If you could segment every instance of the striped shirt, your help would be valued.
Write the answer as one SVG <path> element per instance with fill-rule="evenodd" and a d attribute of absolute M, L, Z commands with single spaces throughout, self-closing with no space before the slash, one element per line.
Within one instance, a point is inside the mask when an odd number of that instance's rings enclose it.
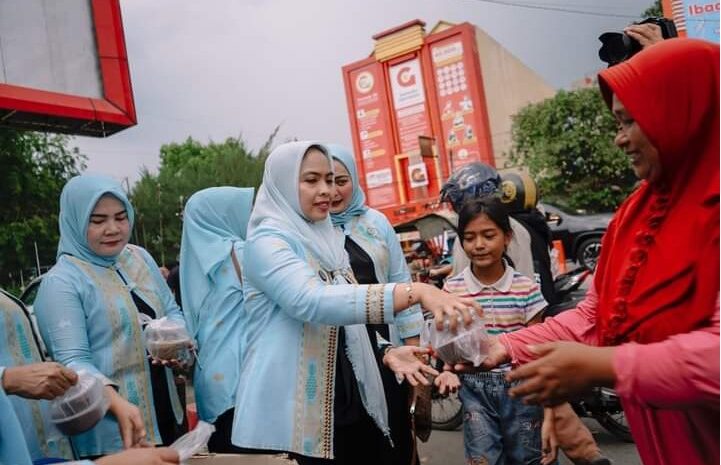
<path fill-rule="evenodd" d="M 491 335 L 496 335 L 512 332 L 523 328 L 548 305 L 541 292 L 538 283 L 514 270 L 510 265 L 506 264 L 505 272 L 499 280 L 491 284 L 482 284 L 473 274 L 470 266 L 465 268 L 461 273 L 447 280 L 444 287 L 445 291 L 465 297 L 472 297 L 481 305 L 483 309 L 487 332 Z M 492 371 L 506 371 L 510 369 L 510 364 L 505 364 Z"/>

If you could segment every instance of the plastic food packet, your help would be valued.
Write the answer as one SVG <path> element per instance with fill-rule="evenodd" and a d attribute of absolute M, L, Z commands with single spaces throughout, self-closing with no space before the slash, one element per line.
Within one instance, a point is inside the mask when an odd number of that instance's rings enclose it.
<path fill-rule="evenodd" d="M 78 383 L 69 388 L 64 394 L 54 399 L 50 405 L 51 421 L 64 435 L 75 435 L 86 431 L 94 427 L 106 414 L 109 406 L 109 400 L 105 392 L 102 381 L 92 374 L 84 370 L 78 370 Z"/>
<path fill-rule="evenodd" d="M 188 362 L 192 360 L 190 349 L 191 345 L 191 339 L 182 323 L 170 320 L 166 316 L 159 319 L 150 319 L 147 324 L 143 332 L 146 347 L 150 355 L 155 358 L 161 360 L 178 360 Z"/>
<path fill-rule="evenodd" d="M 488 354 L 488 335 L 486 331 L 484 319 L 474 315 L 472 324 L 467 327 L 459 320 L 457 328 L 455 332 L 449 330 L 447 321 L 444 329 L 440 331 L 436 329 L 435 319 L 426 320 L 421 334 L 421 346 L 426 347 L 430 346 L 435 356 L 448 364 L 470 362 L 475 366 L 479 366 Z"/>
<path fill-rule="evenodd" d="M 207 423 L 203 421 L 199 421 L 195 428 L 191 431 L 185 434 L 172 443 L 169 447 L 173 449 L 178 453 L 181 463 L 183 463 L 195 454 L 201 451 L 207 444 L 215 428 L 212 424 Z"/>

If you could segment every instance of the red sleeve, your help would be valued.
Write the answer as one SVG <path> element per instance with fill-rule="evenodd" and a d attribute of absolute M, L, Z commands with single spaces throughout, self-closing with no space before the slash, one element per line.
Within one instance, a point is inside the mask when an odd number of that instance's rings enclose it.
<path fill-rule="evenodd" d="M 528 345 L 564 340 L 565 341 L 575 341 L 590 345 L 597 345 L 597 335 L 595 326 L 598 297 L 592 282 L 585 298 L 575 309 L 564 312 L 539 324 L 534 325 L 512 333 L 501 335 L 499 339 L 510 355 L 514 364 L 520 364 L 527 363 L 537 357 L 527 349 Z"/>

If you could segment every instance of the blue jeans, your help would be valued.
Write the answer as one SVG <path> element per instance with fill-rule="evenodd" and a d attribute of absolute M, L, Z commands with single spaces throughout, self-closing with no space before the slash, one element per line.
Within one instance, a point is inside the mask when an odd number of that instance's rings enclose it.
<path fill-rule="evenodd" d="M 541 458 L 541 428 L 543 420 L 543 408 L 539 406 L 524 405 L 520 400 L 512 399 L 508 394 L 508 389 L 515 384 L 506 382 L 503 373 L 489 372 L 461 376 L 462 386 L 459 395 L 463 404 L 464 426 L 464 443 L 466 463 L 470 465 L 539 465 Z"/>

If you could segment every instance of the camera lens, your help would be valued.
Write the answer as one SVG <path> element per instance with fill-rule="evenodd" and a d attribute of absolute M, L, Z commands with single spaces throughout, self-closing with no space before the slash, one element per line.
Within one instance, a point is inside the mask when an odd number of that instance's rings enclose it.
<path fill-rule="evenodd" d="M 623 61 L 629 57 L 632 51 L 632 46 L 630 38 L 625 33 L 608 32 L 599 36 L 599 40 L 603 43 L 599 51 L 599 58 L 610 65 L 614 65 Z"/>

